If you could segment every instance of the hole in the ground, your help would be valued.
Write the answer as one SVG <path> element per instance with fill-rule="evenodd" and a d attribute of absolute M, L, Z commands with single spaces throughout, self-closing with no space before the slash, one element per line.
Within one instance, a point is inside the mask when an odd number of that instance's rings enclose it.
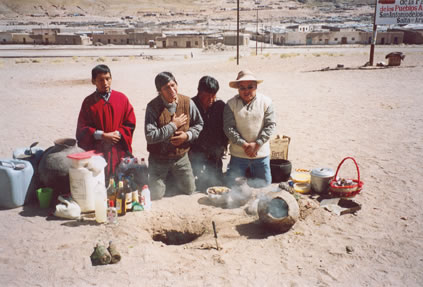
<path fill-rule="evenodd" d="M 160 241 L 167 245 L 181 245 L 189 243 L 200 237 L 204 232 L 205 231 L 192 232 L 188 231 L 166 230 L 161 230 L 152 235 L 152 239 L 155 241 Z"/>

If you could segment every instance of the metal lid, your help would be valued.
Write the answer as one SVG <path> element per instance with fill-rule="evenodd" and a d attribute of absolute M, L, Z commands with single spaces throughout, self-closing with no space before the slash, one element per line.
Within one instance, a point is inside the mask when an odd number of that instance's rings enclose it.
<path fill-rule="evenodd" d="M 311 174 L 312 176 L 321 177 L 333 177 L 335 174 L 334 170 L 330 168 L 314 168 L 316 169 L 312 169 Z"/>

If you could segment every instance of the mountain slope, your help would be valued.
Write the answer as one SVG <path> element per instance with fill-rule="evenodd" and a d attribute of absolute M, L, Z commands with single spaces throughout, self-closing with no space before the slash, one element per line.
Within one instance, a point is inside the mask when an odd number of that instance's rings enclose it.
<path fill-rule="evenodd" d="M 0 15 L 6 16 L 11 15 L 26 15 L 35 14 L 39 15 L 43 14 L 54 15 L 63 15 L 71 13 L 79 13 L 103 16 L 113 16 L 134 15 L 148 11 L 168 12 L 169 11 L 189 11 L 205 9 L 231 5 L 236 5 L 235 0 L 231 1 L 225 0 L 36 0 L 0 0 Z M 285 2 L 292 2 L 305 3 L 316 6 L 341 3 L 353 5 L 358 4 L 374 4 L 374 0 L 285 0 Z M 264 2 L 259 0 L 243 0 L 240 4 Z"/>

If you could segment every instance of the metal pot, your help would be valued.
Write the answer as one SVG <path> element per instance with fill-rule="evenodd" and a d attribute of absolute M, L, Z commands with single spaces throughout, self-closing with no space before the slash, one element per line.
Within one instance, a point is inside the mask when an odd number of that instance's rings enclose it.
<path fill-rule="evenodd" d="M 333 169 L 329 168 L 316 168 L 311 171 L 311 187 L 314 192 L 323 194 L 328 192 L 330 180 L 334 177 L 335 173 Z"/>

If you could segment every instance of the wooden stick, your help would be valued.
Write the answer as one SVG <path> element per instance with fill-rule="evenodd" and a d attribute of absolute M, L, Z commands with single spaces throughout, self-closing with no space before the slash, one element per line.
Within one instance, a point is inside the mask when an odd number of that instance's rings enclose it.
<path fill-rule="evenodd" d="M 216 244 L 216 249 L 219 250 L 220 250 L 220 249 L 217 239 L 217 235 L 215 223 L 216 222 L 212 221 L 213 230 L 214 232 L 214 236 Z"/>

